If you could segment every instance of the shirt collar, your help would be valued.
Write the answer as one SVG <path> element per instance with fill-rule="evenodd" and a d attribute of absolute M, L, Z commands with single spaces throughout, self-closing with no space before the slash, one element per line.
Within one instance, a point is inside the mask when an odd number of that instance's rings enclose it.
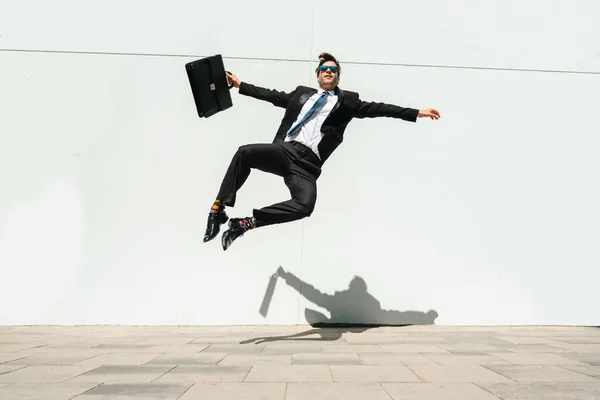
<path fill-rule="evenodd" d="M 324 91 L 325 93 L 325 90 L 319 87 L 317 92 L 319 95 L 323 93 Z M 329 95 L 335 95 L 335 90 L 330 90 L 328 91 Z"/>

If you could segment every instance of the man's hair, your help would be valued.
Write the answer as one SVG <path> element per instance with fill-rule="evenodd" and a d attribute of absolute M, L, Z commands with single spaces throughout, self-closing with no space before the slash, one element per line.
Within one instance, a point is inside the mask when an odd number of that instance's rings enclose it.
<path fill-rule="evenodd" d="M 325 62 L 330 61 L 334 61 L 338 69 L 338 77 L 341 73 L 341 67 L 338 60 L 332 55 L 329 53 L 324 52 L 319 55 L 319 64 L 315 71 L 317 75 L 318 78 L 320 70 L 319 69 Z"/>

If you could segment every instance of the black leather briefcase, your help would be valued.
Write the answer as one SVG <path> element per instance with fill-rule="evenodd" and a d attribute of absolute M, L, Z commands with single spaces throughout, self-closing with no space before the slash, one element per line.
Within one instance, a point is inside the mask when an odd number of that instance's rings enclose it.
<path fill-rule="evenodd" d="M 230 91 L 233 85 L 229 85 L 226 74 L 222 56 L 220 54 L 190 62 L 185 65 L 196 107 L 199 117 L 207 118 L 219 112 L 221 112 L 233 106 Z"/>

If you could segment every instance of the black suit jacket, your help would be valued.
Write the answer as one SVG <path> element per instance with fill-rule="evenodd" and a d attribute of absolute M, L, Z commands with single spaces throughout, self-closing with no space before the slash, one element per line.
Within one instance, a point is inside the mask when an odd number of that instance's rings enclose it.
<path fill-rule="evenodd" d="M 363 118 L 386 117 L 397 118 L 413 122 L 417 120 L 419 110 L 378 102 L 368 102 L 360 100 L 359 94 L 336 87 L 335 91 L 338 97 L 337 102 L 329 115 L 324 122 L 321 129 L 323 136 L 318 146 L 321 162 L 325 162 L 336 148 L 342 143 L 345 130 L 349 122 L 354 118 Z M 285 113 L 273 142 L 284 141 L 287 132 L 297 118 L 304 104 L 312 95 L 316 93 L 317 89 L 300 85 L 290 93 L 260 87 L 242 81 L 238 89 L 240 94 L 267 101 L 278 107 L 285 108 Z"/>

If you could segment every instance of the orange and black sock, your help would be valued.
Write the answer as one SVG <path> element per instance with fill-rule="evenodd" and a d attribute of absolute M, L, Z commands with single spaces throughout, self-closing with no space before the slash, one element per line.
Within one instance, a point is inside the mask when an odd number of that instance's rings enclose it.
<path fill-rule="evenodd" d="M 225 209 L 225 205 L 223 204 L 221 200 L 215 200 L 215 201 L 211 207 L 210 213 L 216 213 L 224 210 Z"/>

